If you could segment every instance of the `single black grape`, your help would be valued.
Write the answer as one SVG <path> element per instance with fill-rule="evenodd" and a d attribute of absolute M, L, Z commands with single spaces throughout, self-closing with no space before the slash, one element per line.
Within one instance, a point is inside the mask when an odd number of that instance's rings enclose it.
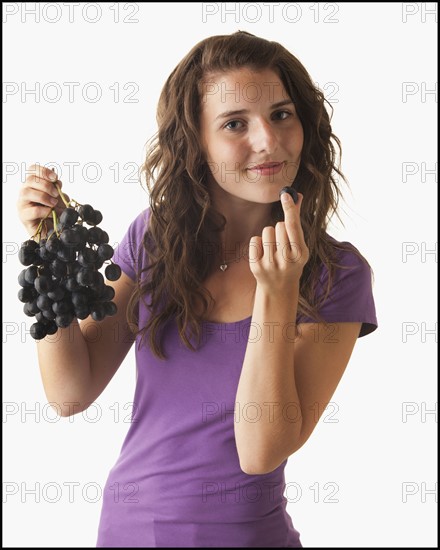
<path fill-rule="evenodd" d="M 101 244 L 102 241 L 103 231 L 101 228 L 95 226 L 88 229 L 87 238 L 88 243 L 92 245 L 95 244 Z"/>
<path fill-rule="evenodd" d="M 57 286 L 51 291 L 47 293 L 47 295 L 50 299 L 54 301 L 58 301 L 62 299 L 65 296 L 66 292 L 61 286 Z"/>
<path fill-rule="evenodd" d="M 80 270 L 76 276 L 76 279 L 79 284 L 83 286 L 87 286 L 92 284 L 94 279 L 93 272 L 94 271 L 89 268 L 85 267 Z"/>
<path fill-rule="evenodd" d="M 94 265 L 98 258 L 98 255 L 96 251 L 91 248 L 86 247 L 78 253 L 78 263 L 83 266 L 86 267 Z"/>
<path fill-rule="evenodd" d="M 99 210 L 95 210 L 94 215 L 94 225 L 98 225 L 102 222 L 103 218 L 102 214 Z"/>
<path fill-rule="evenodd" d="M 111 263 L 113 264 L 108 265 L 105 270 L 105 274 L 106 278 L 110 281 L 115 281 L 119 279 L 121 275 L 121 269 L 118 264 Z"/>
<path fill-rule="evenodd" d="M 74 225 L 78 219 L 79 214 L 78 213 L 74 208 L 68 207 L 62 212 L 62 213 L 60 217 L 60 221 L 64 226 L 65 227 L 70 227 Z"/>
<path fill-rule="evenodd" d="M 63 230 L 61 234 L 60 239 L 61 243 L 66 247 L 73 249 L 77 247 L 81 242 L 82 238 L 80 234 L 72 228 L 68 228 Z"/>
<path fill-rule="evenodd" d="M 82 320 L 87 318 L 90 314 L 90 306 L 86 306 L 81 308 L 75 309 L 75 315 L 77 318 Z"/>
<path fill-rule="evenodd" d="M 90 286 L 91 286 L 93 290 L 101 292 L 101 291 L 104 287 L 105 283 L 103 275 L 98 271 L 94 271 L 93 274 L 93 280 Z"/>
<path fill-rule="evenodd" d="M 108 285 L 105 285 L 103 290 L 101 294 L 101 297 L 102 301 L 110 301 L 114 298 L 115 294 L 115 292 L 114 288 Z"/>
<path fill-rule="evenodd" d="M 50 267 L 52 273 L 55 277 L 60 278 L 64 277 L 67 273 L 67 264 L 58 258 L 56 258 L 51 262 Z"/>
<path fill-rule="evenodd" d="M 292 187 L 286 186 L 281 189 L 279 193 L 280 200 L 281 198 L 282 193 L 287 192 L 292 198 L 295 204 L 298 202 L 298 195 L 296 189 L 295 189 Z"/>
<path fill-rule="evenodd" d="M 56 325 L 60 328 L 67 328 L 72 322 L 74 318 L 74 316 L 72 312 L 67 312 L 56 316 L 55 321 Z"/>
<path fill-rule="evenodd" d="M 20 246 L 19 253 L 19 260 L 22 265 L 28 266 L 33 264 L 36 259 L 36 251 L 38 247 L 38 243 L 32 240 L 27 240 Z"/>
<path fill-rule="evenodd" d="M 76 260 L 76 251 L 72 246 L 71 248 L 63 247 L 57 253 L 57 257 L 61 260 L 67 263 L 68 263 L 72 262 Z"/>
<path fill-rule="evenodd" d="M 74 248 L 77 250 L 81 250 L 87 245 L 88 230 L 86 227 L 79 225 L 74 225 L 72 229 L 78 236 L 78 243 L 76 247 Z"/>
<path fill-rule="evenodd" d="M 56 318 L 57 314 L 51 309 L 49 310 L 44 310 L 42 313 L 43 316 L 48 320 L 53 320 Z"/>
<path fill-rule="evenodd" d="M 40 311 L 40 312 L 35 315 L 35 317 L 36 321 L 41 323 L 47 325 L 50 321 L 44 317 L 43 312 Z"/>
<path fill-rule="evenodd" d="M 73 292 L 80 289 L 82 287 L 81 286 L 78 282 L 75 276 L 71 276 L 73 277 L 68 277 L 65 281 L 65 287 L 66 291 L 71 292 Z"/>
<path fill-rule="evenodd" d="M 38 252 L 40 259 L 44 262 L 50 262 L 56 258 L 56 252 L 52 252 L 48 250 L 46 244 L 43 244 L 39 246 Z"/>
<path fill-rule="evenodd" d="M 35 299 L 31 302 L 27 302 L 29 303 L 24 306 L 28 305 L 28 310 L 34 315 L 41 311 L 37 304 L 37 300 Z"/>
<path fill-rule="evenodd" d="M 78 210 L 79 216 L 87 223 L 89 223 L 89 220 L 93 217 L 94 213 L 94 210 L 92 206 L 88 204 L 87 204 L 80 206 Z"/>
<path fill-rule="evenodd" d="M 101 303 L 97 302 L 92 305 L 91 315 L 92 317 L 95 321 L 100 321 L 104 319 L 106 315 L 106 311 L 105 306 Z"/>
<path fill-rule="evenodd" d="M 117 307 L 115 303 L 111 301 L 109 301 L 104 303 L 105 307 L 106 315 L 111 316 L 116 314 L 117 312 Z"/>
<path fill-rule="evenodd" d="M 69 312 L 73 310 L 73 307 L 71 301 L 66 299 L 56 302 L 52 303 L 52 308 L 53 312 L 59 315 Z"/>
<path fill-rule="evenodd" d="M 97 250 L 98 257 L 102 260 L 106 260 L 111 259 L 114 253 L 114 250 L 111 245 L 107 244 L 100 244 Z"/>
<path fill-rule="evenodd" d="M 52 290 L 53 290 L 55 286 L 53 281 L 49 278 L 50 277 L 45 275 L 41 275 L 36 278 L 34 283 L 35 287 L 39 294 L 46 294 Z"/>
<path fill-rule="evenodd" d="M 47 334 L 47 330 L 46 325 L 43 324 L 39 322 L 37 322 L 30 326 L 30 333 L 31 337 L 37 340 L 40 340 L 44 338 Z"/>
<path fill-rule="evenodd" d="M 46 328 L 47 335 L 52 335 L 56 333 L 58 329 L 58 327 L 55 322 L 56 321 L 50 320 L 46 325 L 45 324 Z"/>
<path fill-rule="evenodd" d="M 37 305 L 41 311 L 48 310 L 52 308 L 53 300 L 52 300 L 46 295 L 39 295 L 37 299 Z"/>
<path fill-rule="evenodd" d="M 48 239 L 46 243 L 46 249 L 50 252 L 56 255 L 56 254 L 61 247 L 61 243 L 59 239 L 56 235 L 54 235 Z"/>
<path fill-rule="evenodd" d="M 23 312 L 28 316 L 32 317 L 36 315 L 36 313 L 39 313 L 39 311 L 35 312 L 32 311 L 32 306 L 33 302 L 27 302 L 29 303 L 25 303 L 23 307 Z"/>
<path fill-rule="evenodd" d="M 80 291 L 75 291 L 77 292 L 72 292 L 71 298 L 72 304 L 73 304 L 75 308 L 80 308 L 86 306 L 88 303 L 88 298 L 86 294 Z"/>
<path fill-rule="evenodd" d="M 21 287 L 33 286 L 33 282 L 28 282 L 25 278 L 25 276 L 27 269 L 23 269 L 20 273 L 18 277 L 18 282 Z"/>
<path fill-rule="evenodd" d="M 33 265 L 27 268 L 25 272 L 24 278 L 26 282 L 33 286 L 36 278 L 37 278 L 38 274 L 38 267 Z"/>
<path fill-rule="evenodd" d="M 30 287 L 23 287 L 25 288 L 21 288 L 18 292 L 18 298 L 20 302 L 26 303 L 32 301 L 35 297 L 32 291 L 33 289 Z"/>

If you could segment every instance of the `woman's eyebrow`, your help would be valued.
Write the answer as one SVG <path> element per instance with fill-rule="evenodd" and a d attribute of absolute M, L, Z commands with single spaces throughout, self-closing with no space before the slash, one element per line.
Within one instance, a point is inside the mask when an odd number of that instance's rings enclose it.
<path fill-rule="evenodd" d="M 216 120 L 222 118 L 224 118 L 235 115 L 248 114 L 250 110 L 244 109 L 240 110 L 235 110 L 227 111 L 218 115 L 215 119 Z M 273 109 L 276 108 L 290 104 L 294 104 L 293 103 L 289 98 L 288 100 L 284 100 L 274 104 L 269 108 Z"/>

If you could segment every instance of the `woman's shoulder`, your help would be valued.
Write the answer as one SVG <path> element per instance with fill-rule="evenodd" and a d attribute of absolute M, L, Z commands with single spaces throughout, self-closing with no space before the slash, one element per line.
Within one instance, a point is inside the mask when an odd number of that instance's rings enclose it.
<path fill-rule="evenodd" d="M 147 207 L 138 212 L 132 220 L 130 226 L 134 228 L 135 229 L 141 230 L 145 230 L 147 228 L 150 217 L 151 211 L 151 207 Z"/>
<path fill-rule="evenodd" d="M 151 210 L 150 207 L 147 207 L 138 212 L 130 222 L 128 228 L 126 232 L 125 239 L 128 240 L 131 246 L 140 247 L 143 241 L 143 238 L 148 228 L 150 217 Z"/>
<path fill-rule="evenodd" d="M 352 268 L 352 269 L 357 268 L 368 272 L 371 271 L 371 266 L 367 259 L 359 249 L 359 248 L 349 241 L 340 241 L 327 233 L 326 234 L 326 240 L 331 246 L 333 259 L 332 263 L 335 265 L 335 270 L 342 270 Z"/>
<path fill-rule="evenodd" d="M 126 266 L 124 271 L 130 275 L 134 280 L 134 272 L 140 264 L 143 266 L 146 260 L 145 251 L 143 245 L 144 236 L 147 228 L 150 215 L 150 207 L 143 209 L 135 215 L 130 222 L 121 240 L 114 249 L 113 261 L 122 267 Z"/>
<path fill-rule="evenodd" d="M 326 262 L 322 262 L 321 270 L 319 278 L 320 284 L 323 288 L 326 288 L 330 277 L 331 281 L 332 292 L 335 293 L 342 291 L 342 286 L 346 291 L 355 290 L 358 292 L 370 292 L 374 281 L 374 272 L 368 260 L 361 250 L 350 241 L 340 241 L 326 233 L 327 243 L 331 244 L 331 257 Z"/>
<path fill-rule="evenodd" d="M 323 263 L 317 290 L 317 296 L 319 304 L 319 312 L 326 322 L 362 322 L 360 337 L 368 334 L 378 328 L 373 291 L 373 271 L 367 259 L 355 245 L 348 241 L 339 241 L 326 233 L 327 243 L 331 245 L 332 257 L 329 264 Z M 305 317 L 300 320 L 310 322 L 309 318 Z M 330 278 L 329 265 L 332 273 Z"/>

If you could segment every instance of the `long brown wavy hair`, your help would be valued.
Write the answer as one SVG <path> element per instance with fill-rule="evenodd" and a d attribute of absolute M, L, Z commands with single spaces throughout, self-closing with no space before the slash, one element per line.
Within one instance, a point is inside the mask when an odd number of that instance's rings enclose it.
<path fill-rule="evenodd" d="M 187 329 L 200 340 L 201 322 L 209 308 L 210 293 L 201 285 L 214 268 L 215 256 L 206 255 L 206 243 L 221 244 L 219 235 L 226 223 L 225 217 L 213 208 L 207 186 L 209 171 L 200 146 L 200 119 L 203 81 L 208 75 L 243 68 L 255 70 L 270 69 L 277 73 L 294 105 L 303 127 L 304 137 L 300 166 L 294 182 L 295 189 L 304 195 L 301 211 L 301 222 L 310 257 L 301 276 L 298 315 L 302 314 L 322 322 L 318 309 L 330 292 L 335 268 L 341 266 L 337 264 L 337 249 L 347 249 L 346 245 L 329 238 L 326 227 L 333 212 L 340 219 L 337 208 L 341 194 L 336 174 L 347 184 L 347 180 L 336 164 L 336 151 L 332 141 L 337 145 L 341 159 L 342 149 L 339 140 L 333 133 L 324 103 L 328 103 L 323 94 L 314 84 L 307 71 L 297 58 L 277 42 L 266 40 L 243 31 L 228 35 L 212 36 L 196 44 L 171 73 L 162 89 L 157 110 L 158 131 L 147 143 L 146 159 L 140 171 L 145 176 L 150 202 L 150 221 L 144 233 L 142 245 L 147 253 L 148 266 L 139 265 L 137 283 L 127 308 L 127 320 L 133 333 L 142 335 L 141 342 L 149 333 L 149 346 L 156 357 L 166 359 L 159 336 L 166 323 L 175 317 L 180 337 L 187 348 L 196 351 L 187 335 Z M 324 295 L 317 301 L 316 285 L 324 263 L 330 273 Z M 138 327 L 140 299 L 151 312 L 146 327 Z M 278 200 L 271 208 L 272 222 L 284 221 L 283 208 Z M 202 304 L 202 316 L 196 314 L 195 303 Z M 354 247 L 350 247 L 362 260 L 367 262 Z M 146 295 L 150 295 L 150 304 L 145 303 Z M 148 276 L 141 280 L 144 271 Z"/>

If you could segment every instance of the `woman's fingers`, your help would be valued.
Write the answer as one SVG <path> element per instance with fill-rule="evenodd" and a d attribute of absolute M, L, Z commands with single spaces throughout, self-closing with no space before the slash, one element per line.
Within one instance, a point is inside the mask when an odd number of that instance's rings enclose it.
<path fill-rule="evenodd" d="M 66 206 L 64 202 L 61 198 L 57 187 L 62 188 L 62 183 L 55 172 L 49 168 L 39 165 L 34 164 L 27 168 L 28 175 L 22 184 L 19 193 L 18 199 L 16 204 L 20 220 L 23 224 L 30 235 L 34 235 L 42 218 L 48 216 L 47 221 L 48 227 L 52 222 L 52 216 L 48 215 L 53 207 L 58 217 Z M 66 201 L 70 201 L 70 198 L 64 194 Z"/>

